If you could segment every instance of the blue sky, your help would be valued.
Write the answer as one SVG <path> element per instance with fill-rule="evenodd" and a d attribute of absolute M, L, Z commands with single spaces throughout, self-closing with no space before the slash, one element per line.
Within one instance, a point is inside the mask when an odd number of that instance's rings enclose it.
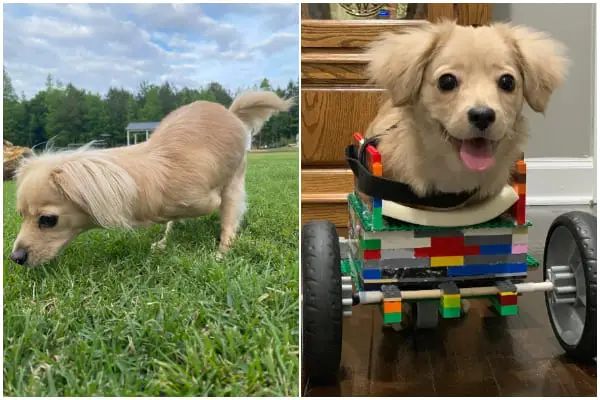
<path fill-rule="evenodd" d="M 141 81 L 158 84 L 166 80 L 180 87 L 186 86 L 195 88 L 216 80 L 233 91 L 258 84 L 266 76 L 274 87 L 298 79 L 298 4 L 45 4 L 4 4 L 4 65 L 18 94 L 24 92 L 28 99 L 44 87 L 47 74 L 51 73 L 55 79 L 94 92 L 105 94 L 111 85 L 135 91 Z"/>

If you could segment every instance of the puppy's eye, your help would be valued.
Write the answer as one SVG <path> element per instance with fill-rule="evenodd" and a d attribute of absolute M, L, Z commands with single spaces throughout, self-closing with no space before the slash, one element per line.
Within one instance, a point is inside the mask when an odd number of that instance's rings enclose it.
<path fill-rule="evenodd" d="M 504 74 L 499 78 L 498 83 L 499 88 L 507 92 L 511 92 L 515 89 L 516 85 L 516 83 L 514 77 L 508 74 Z"/>
<path fill-rule="evenodd" d="M 40 228 L 50 228 L 54 227 L 57 223 L 58 221 L 58 217 L 56 216 L 40 216 L 38 220 L 38 224 Z"/>
<path fill-rule="evenodd" d="M 440 90 L 445 91 L 451 91 L 458 87 L 458 81 L 456 77 L 454 75 L 450 74 L 443 74 L 438 80 L 438 86 Z"/>

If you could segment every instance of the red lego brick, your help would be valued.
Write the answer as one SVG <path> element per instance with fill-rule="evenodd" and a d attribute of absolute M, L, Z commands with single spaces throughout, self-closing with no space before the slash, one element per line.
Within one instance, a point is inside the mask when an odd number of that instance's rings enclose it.
<path fill-rule="evenodd" d="M 466 255 L 464 256 L 471 255 L 479 255 L 480 253 L 480 247 L 478 246 L 465 246 L 462 250 L 462 255 Z"/>
<path fill-rule="evenodd" d="M 514 216 L 516 219 L 518 224 L 525 224 L 526 220 L 526 196 L 525 194 L 521 194 L 520 196 L 519 194 L 519 199 L 515 205 L 515 212 Z"/>
<path fill-rule="evenodd" d="M 433 236 L 435 237 L 431 237 L 431 248 L 434 250 L 454 250 L 458 248 L 461 249 L 464 247 L 464 236 L 446 237 L 437 237 Z"/>
<path fill-rule="evenodd" d="M 370 145 L 369 144 L 366 148 L 367 154 L 367 163 L 369 167 L 369 170 L 372 170 L 371 166 L 375 163 L 381 163 L 381 156 L 380 154 L 374 146 Z"/>
<path fill-rule="evenodd" d="M 356 132 L 355 134 L 354 132 L 352 143 L 356 148 L 360 147 L 361 143 L 361 142 L 364 138 L 363 137 L 360 133 Z"/>
<path fill-rule="evenodd" d="M 417 258 L 423 258 L 430 257 L 431 249 L 432 248 L 426 247 L 423 248 L 415 248 L 414 251 L 414 257 Z"/>
<path fill-rule="evenodd" d="M 518 296 L 516 295 L 506 295 L 502 296 L 499 292 L 497 295 L 497 299 L 499 302 L 501 306 L 516 305 L 518 304 Z"/>
<path fill-rule="evenodd" d="M 363 259 L 366 260 L 374 260 L 381 259 L 381 250 L 379 249 L 377 250 L 364 250 L 363 253 Z"/>

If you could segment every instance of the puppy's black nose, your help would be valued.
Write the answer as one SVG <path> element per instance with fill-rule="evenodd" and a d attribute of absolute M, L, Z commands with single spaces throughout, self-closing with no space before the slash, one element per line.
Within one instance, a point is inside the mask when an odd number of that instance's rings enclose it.
<path fill-rule="evenodd" d="M 492 108 L 486 107 L 476 107 L 468 110 L 468 118 L 470 123 L 475 126 L 479 129 L 483 131 L 484 130 L 495 121 L 495 112 Z"/>
<path fill-rule="evenodd" d="M 10 259 L 18 264 L 23 265 L 27 260 L 28 254 L 27 249 L 24 248 L 20 248 L 11 253 L 9 257 Z"/>

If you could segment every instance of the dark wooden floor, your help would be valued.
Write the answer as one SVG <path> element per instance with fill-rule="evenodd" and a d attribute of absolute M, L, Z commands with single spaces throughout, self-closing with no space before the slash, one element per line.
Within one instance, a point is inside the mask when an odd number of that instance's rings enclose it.
<path fill-rule="evenodd" d="M 498 317 L 481 301 L 473 301 L 468 315 L 460 320 L 441 320 L 437 330 L 426 332 L 403 331 L 397 332 L 383 327 L 380 312 L 376 306 L 358 306 L 353 309 L 353 316 L 344 320 L 341 381 L 336 385 L 314 387 L 308 382 L 303 382 L 304 396 L 596 396 L 596 365 L 578 365 L 565 358 L 562 349 L 554 337 L 547 315 L 543 293 L 534 293 L 519 297 L 519 315 L 515 317 Z M 541 260 L 546 232 L 554 217 L 567 210 L 557 207 L 531 207 L 528 216 L 535 223 L 530 232 L 530 251 Z M 529 274 L 529 281 L 541 281 L 543 273 L 539 269 Z"/>

